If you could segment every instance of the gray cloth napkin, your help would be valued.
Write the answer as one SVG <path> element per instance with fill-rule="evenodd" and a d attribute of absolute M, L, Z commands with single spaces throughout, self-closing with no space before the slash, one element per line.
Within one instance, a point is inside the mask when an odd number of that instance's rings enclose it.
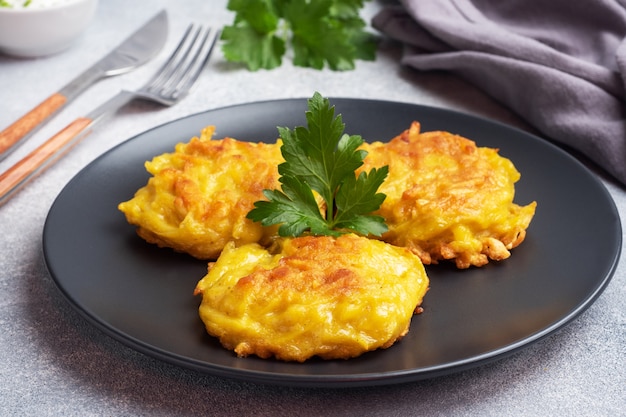
<path fill-rule="evenodd" d="M 513 110 L 547 137 L 581 152 L 626 185 L 626 0 L 401 0 L 402 5 L 388 6 L 373 18 L 372 25 L 388 36 L 406 44 L 402 63 L 420 70 L 446 70 L 458 74 Z"/>

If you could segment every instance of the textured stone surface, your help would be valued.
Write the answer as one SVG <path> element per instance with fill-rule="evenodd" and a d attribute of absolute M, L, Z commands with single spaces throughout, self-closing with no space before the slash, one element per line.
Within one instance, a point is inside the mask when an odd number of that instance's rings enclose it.
<path fill-rule="evenodd" d="M 46 272 L 41 251 L 41 235 L 47 211 L 60 190 L 83 167 L 111 147 L 150 128 L 193 113 L 238 103 L 290 97 L 309 97 L 314 90 L 328 96 L 383 99 L 452 108 L 528 129 L 516 116 L 465 82 L 446 73 L 420 73 L 398 66 L 399 48 L 384 43 L 376 62 L 359 62 L 356 71 L 341 73 L 293 68 L 287 61 L 280 69 L 251 73 L 225 62 L 217 50 L 194 92 L 176 107 L 160 109 L 143 103 L 132 104 L 77 146 L 72 152 L 0 209 L 0 357 L 0 410 L 2 415 L 116 416 L 120 415 L 305 416 L 353 415 L 401 416 L 416 415 L 443 416 L 622 416 L 626 407 L 626 260 L 621 260 L 611 284 L 590 308 L 562 330 L 504 360 L 450 376 L 425 381 L 380 387 L 332 390 L 277 387 L 252 384 L 200 374 L 155 360 L 124 346 L 90 325 L 67 303 Z M 226 9 L 227 0 L 145 1 L 106 0 L 101 2 L 94 22 L 72 49 L 55 56 L 29 60 L 0 56 L 0 129 L 4 127 L 90 65 L 161 8 L 169 8 L 170 33 L 166 50 L 171 50 L 189 22 L 201 20 L 216 27 L 231 22 L 232 16 Z M 164 58 L 162 53 L 155 61 L 129 74 L 101 81 L 80 97 L 0 165 L 0 172 L 71 120 L 87 112 L 121 88 L 138 88 Z M 610 181 L 605 182 L 620 211 L 621 218 L 626 220 L 626 191 Z M 364 17 L 371 17 L 383 2 L 369 1 Z"/>

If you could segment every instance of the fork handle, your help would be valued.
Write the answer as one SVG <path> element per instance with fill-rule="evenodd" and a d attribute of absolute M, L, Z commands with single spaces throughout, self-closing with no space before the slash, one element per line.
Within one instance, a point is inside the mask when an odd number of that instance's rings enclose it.
<path fill-rule="evenodd" d="M 5 203 L 18 191 L 31 180 L 55 163 L 59 158 L 69 150 L 85 136 L 81 134 L 93 123 L 91 119 L 87 117 L 79 117 L 55 135 L 42 144 L 0 176 L 0 206 Z"/>
<path fill-rule="evenodd" d="M 64 94 L 58 92 L 53 94 L 39 104 L 26 114 L 12 124 L 0 133 L 0 159 L 7 154 L 7 151 L 27 137 L 27 135 L 33 131 L 49 117 L 57 111 L 67 103 L 68 99 Z"/>

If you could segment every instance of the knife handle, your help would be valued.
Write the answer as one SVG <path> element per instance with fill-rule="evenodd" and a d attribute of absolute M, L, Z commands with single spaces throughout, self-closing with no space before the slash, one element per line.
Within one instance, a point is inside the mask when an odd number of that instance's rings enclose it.
<path fill-rule="evenodd" d="M 2 155 L 19 142 L 45 120 L 63 106 L 67 101 L 67 97 L 60 93 L 55 93 L 39 104 L 29 112 L 0 133 L 0 155 Z"/>
<path fill-rule="evenodd" d="M 0 205 L 5 203 L 18 191 L 31 180 L 53 164 L 63 155 L 73 147 L 83 137 L 82 133 L 91 125 L 92 119 L 86 117 L 82 117 L 75 120 L 62 130 L 42 144 L 0 176 Z"/>

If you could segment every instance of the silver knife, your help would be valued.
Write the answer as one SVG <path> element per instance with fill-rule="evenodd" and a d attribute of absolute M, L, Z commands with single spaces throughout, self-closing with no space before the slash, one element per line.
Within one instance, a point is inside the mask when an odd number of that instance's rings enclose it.
<path fill-rule="evenodd" d="M 74 99 L 88 87 L 103 78 L 120 74 L 130 71 L 145 63 L 157 54 L 162 48 L 166 41 L 168 30 L 167 12 L 162 10 L 116 48 L 57 92 L 50 96 L 22 117 L 0 133 L 0 161 L 19 145 L 34 133 L 35 129 L 39 127 L 54 114 Z"/>

